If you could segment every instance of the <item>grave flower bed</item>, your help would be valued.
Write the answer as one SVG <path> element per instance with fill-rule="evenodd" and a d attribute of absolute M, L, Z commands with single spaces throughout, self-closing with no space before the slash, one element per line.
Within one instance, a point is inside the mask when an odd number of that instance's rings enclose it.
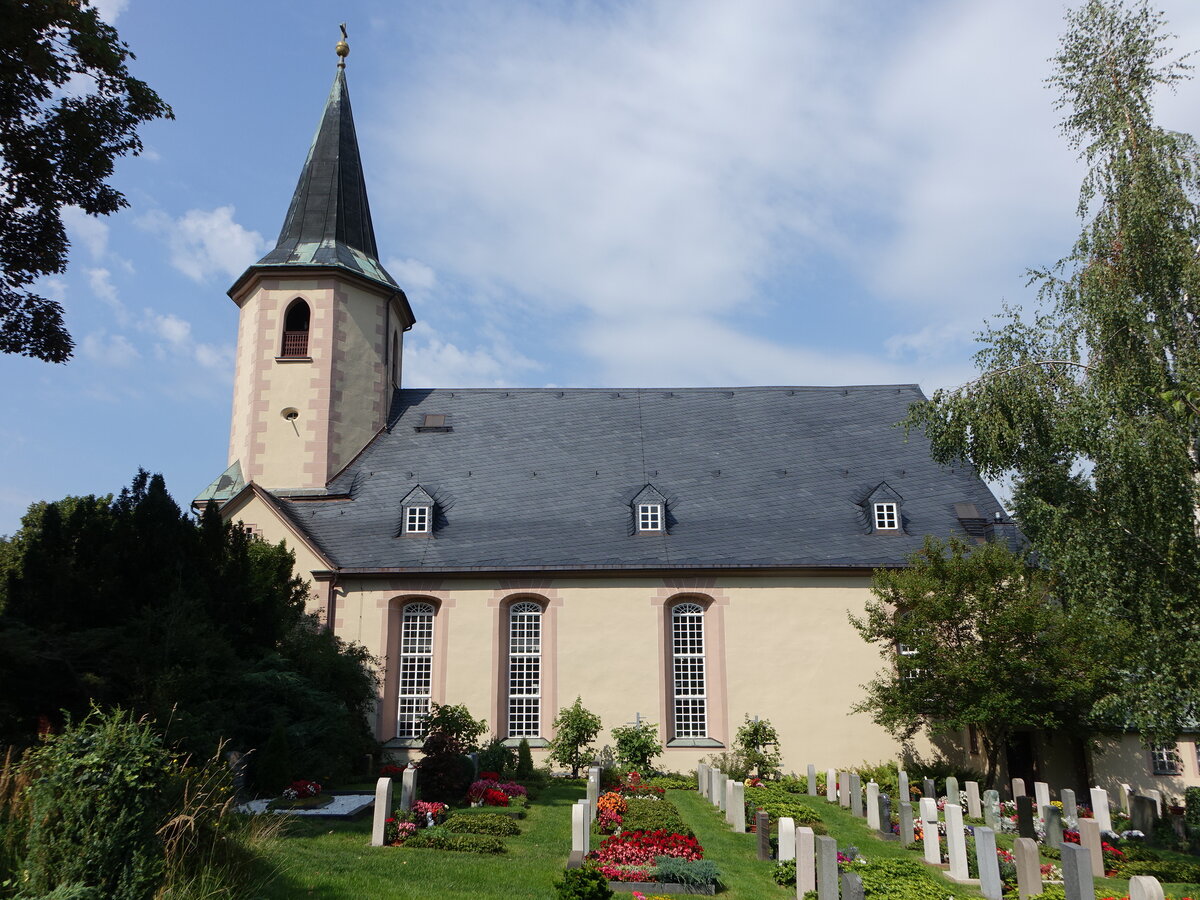
<path fill-rule="evenodd" d="M 315 809 L 330 805 L 333 800 L 333 796 L 321 796 L 322 785 L 314 781 L 304 780 L 299 780 L 294 782 L 282 791 L 280 797 L 274 800 L 268 805 L 268 809 L 274 810 L 283 809 Z"/>
<path fill-rule="evenodd" d="M 665 795 L 665 788 L 646 783 L 637 771 L 630 771 L 625 778 L 616 788 L 617 792 L 626 797 L 634 797 L 652 799 L 662 799 Z"/>
<path fill-rule="evenodd" d="M 651 832 L 641 831 L 626 832 L 608 837 L 589 856 L 608 880 L 615 881 L 651 882 L 656 880 L 656 860 L 661 857 L 672 857 L 694 861 L 702 859 L 704 850 L 694 837 L 659 830 Z"/>
<path fill-rule="evenodd" d="M 523 786 L 514 782 L 501 782 L 493 778 L 481 778 L 471 784 L 467 792 L 467 799 L 474 805 L 497 806 L 510 806 L 514 798 L 527 798 L 527 789 Z M 482 775 L 495 775 L 489 772 Z"/>
<path fill-rule="evenodd" d="M 519 832 L 519 828 L 507 817 L 501 822 L 481 816 L 458 817 L 448 818 L 449 810 L 446 804 L 438 802 L 416 802 L 411 811 L 398 811 L 385 822 L 384 841 L 385 845 L 416 849 L 433 849 L 491 854 L 507 853 L 507 847 L 498 835 L 510 835 Z"/>

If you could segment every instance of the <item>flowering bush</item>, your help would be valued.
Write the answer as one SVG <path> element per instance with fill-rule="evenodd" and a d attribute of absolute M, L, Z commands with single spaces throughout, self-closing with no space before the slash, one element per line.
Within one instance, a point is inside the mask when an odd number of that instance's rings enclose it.
<path fill-rule="evenodd" d="M 315 797 L 321 793 L 322 787 L 320 784 L 312 781 L 300 780 L 294 782 L 289 786 L 283 790 L 282 795 L 283 799 L 295 801 Z"/>
<path fill-rule="evenodd" d="M 388 764 L 381 767 L 379 773 L 379 777 L 393 777 L 391 778 L 401 777 L 407 766 L 401 765 Z"/>
<path fill-rule="evenodd" d="M 486 781 L 494 781 L 498 782 L 500 778 L 500 774 L 492 771 L 485 771 L 480 773 L 479 780 Z"/>
<path fill-rule="evenodd" d="M 702 859 L 703 849 L 695 838 L 659 830 L 651 832 L 641 831 L 628 832 L 606 838 L 592 856 L 601 866 L 606 865 L 641 867 L 652 867 L 656 857 L 669 856 L 692 860 Z M 628 877 L 614 880 L 642 880 Z"/>
<path fill-rule="evenodd" d="M 482 799 L 484 805 L 491 806 L 507 807 L 510 802 L 509 794 L 497 789 L 489 788 L 485 790 Z"/>
<path fill-rule="evenodd" d="M 384 843 L 388 845 L 398 845 L 417 832 L 417 825 L 411 822 L 401 821 L 393 817 L 385 821 Z"/>
<path fill-rule="evenodd" d="M 500 783 L 493 779 L 481 779 L 470 784 L 467 793 L 467 797 L 470 802 L 494 806 L 509 806 L 509 797 L 527 797 L 527 789 L 521 785 L 511 782 Z"/>
<path fill-rule="evenodd" d="M 419 801 L 413 804 L 412 810 L 418 822 L 428 824 L 431 819 L 433 824 L 437 824 L 445 819 L 447 808 L 447 804 L 440 802 L 427 802 Z"/>
<path fill-rule="evenodd" d="M 639 773 L 634 770 L 627 774 L 626 778 L 617 788 L 618 792 L 629 797 L 660 798 L 665 795 L 665 789 L 644 782 Z"/>
<path fill-rule="evenodd" d="M 598 814 L 598 827 L 601 832 L 605 834 L 611 834 L 620 828 L 623 821 L 623 816 L 611 810 L 601 810 Z"/>

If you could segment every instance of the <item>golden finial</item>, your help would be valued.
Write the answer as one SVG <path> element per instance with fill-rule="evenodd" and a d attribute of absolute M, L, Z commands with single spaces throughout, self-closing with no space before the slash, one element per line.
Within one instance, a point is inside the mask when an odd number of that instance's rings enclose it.
<path fill-rule="evenodd" d="M 342 39 L 336 44 L 335 51 L 339 59 L 338 67 L 345 68 L 345 58 L 349 55 L 350 49 L 347 40 L 347 29 L 345 23 L 341 23 L 340 28 L 342 35 Z"/>

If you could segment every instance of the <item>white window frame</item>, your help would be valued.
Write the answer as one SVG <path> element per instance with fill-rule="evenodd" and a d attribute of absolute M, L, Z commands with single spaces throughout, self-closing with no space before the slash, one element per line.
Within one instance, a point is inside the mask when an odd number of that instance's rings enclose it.
<path fill-rule="evenodd" d="M 639 503 L 638 508 L 638 532 L 663 532 L 663 505 L 659 503 Z"/>
<path fill-rule="evenodd" d="M 404 534 L 429 534 L 431 529 L 432 509 L 429 505 L 418 504 L 405 507 L 404 516 Z"/>
<path fill-rule="evenodd" d="M 541 652 L 544 609 L 535 601 L 518 601 L 509 608 L 508 627 L 507 727 L 508 738 L 536 738 L 541 736 Z"/>
<path fill-rule="evenodd" d="M 396 738 L 413 740 L 420 738 L 424 729 L 424 722 L 429 713 L 432 694 L 433 641 L 436 611 L 432 604 L 419 602 L 407 604 L 402 611 L 399 665 Z"/>
<path fill-rule="evenodd" d="M 672 688 L 673 738 L 704 738 L 708 736 L 706 650 L 704 630 L 705 608 L 696 602 L 682 602 L 671 607 Z"/>
<path fill-rule="evenodd" d="M 1177 743 L 1173 742 L 1171 744 L 1154 746 L 1151 751 L 1151 769 L 1153 775 L 1180 775 L 1183 771 L 1182 758 L 1179 752 Z"/>
<path fill-rule="evenodd" d="M 898 503 L 890 501 L 873 503 L 873 518 L 875 530 L 882 531 L 899 531 L 899 520 Z"/>

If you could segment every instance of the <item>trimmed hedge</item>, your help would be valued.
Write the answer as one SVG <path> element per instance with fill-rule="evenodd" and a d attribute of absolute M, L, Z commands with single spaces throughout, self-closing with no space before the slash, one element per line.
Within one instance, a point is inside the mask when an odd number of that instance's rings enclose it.
<path fill-rule="evenodd" d="M 493 835 L 511 836 L 520 834 L 521 830 L 515 819 L 508 815 L 492 813 L 471 815 L 453 815 L 445 822 L 445 826 L 449 831 L 460 834 Z"/>
<path fill-rule="evenodd" d="M 683 820 L 675 806 L 670 801 L 633 798 L 627 801 L 627 809 L 622 818 L 621 831 L 652 831 L 661 830 L 682 834 L 688 837 L 695 837 L 694 833 Z"/>
<path fill-rule="evenodd" d="M 873 862 L 855 864 L 851 869 L 862 878 L 866 898 L 884 898 L 891 900 L 944 900 L 956 896 L 951 888 L 922 864 L 914 860 L 880 860 Z"/>
<path fill-rule="evenodd" d="M 402 844 L 405 848 L 420 849 L 434 849 L 459 852 L 469 852 L 485 854 L 500 854 L 508 852 L 503 840 L 489 835 L 448 833 L 442 826 L 420 830 Z"/>

